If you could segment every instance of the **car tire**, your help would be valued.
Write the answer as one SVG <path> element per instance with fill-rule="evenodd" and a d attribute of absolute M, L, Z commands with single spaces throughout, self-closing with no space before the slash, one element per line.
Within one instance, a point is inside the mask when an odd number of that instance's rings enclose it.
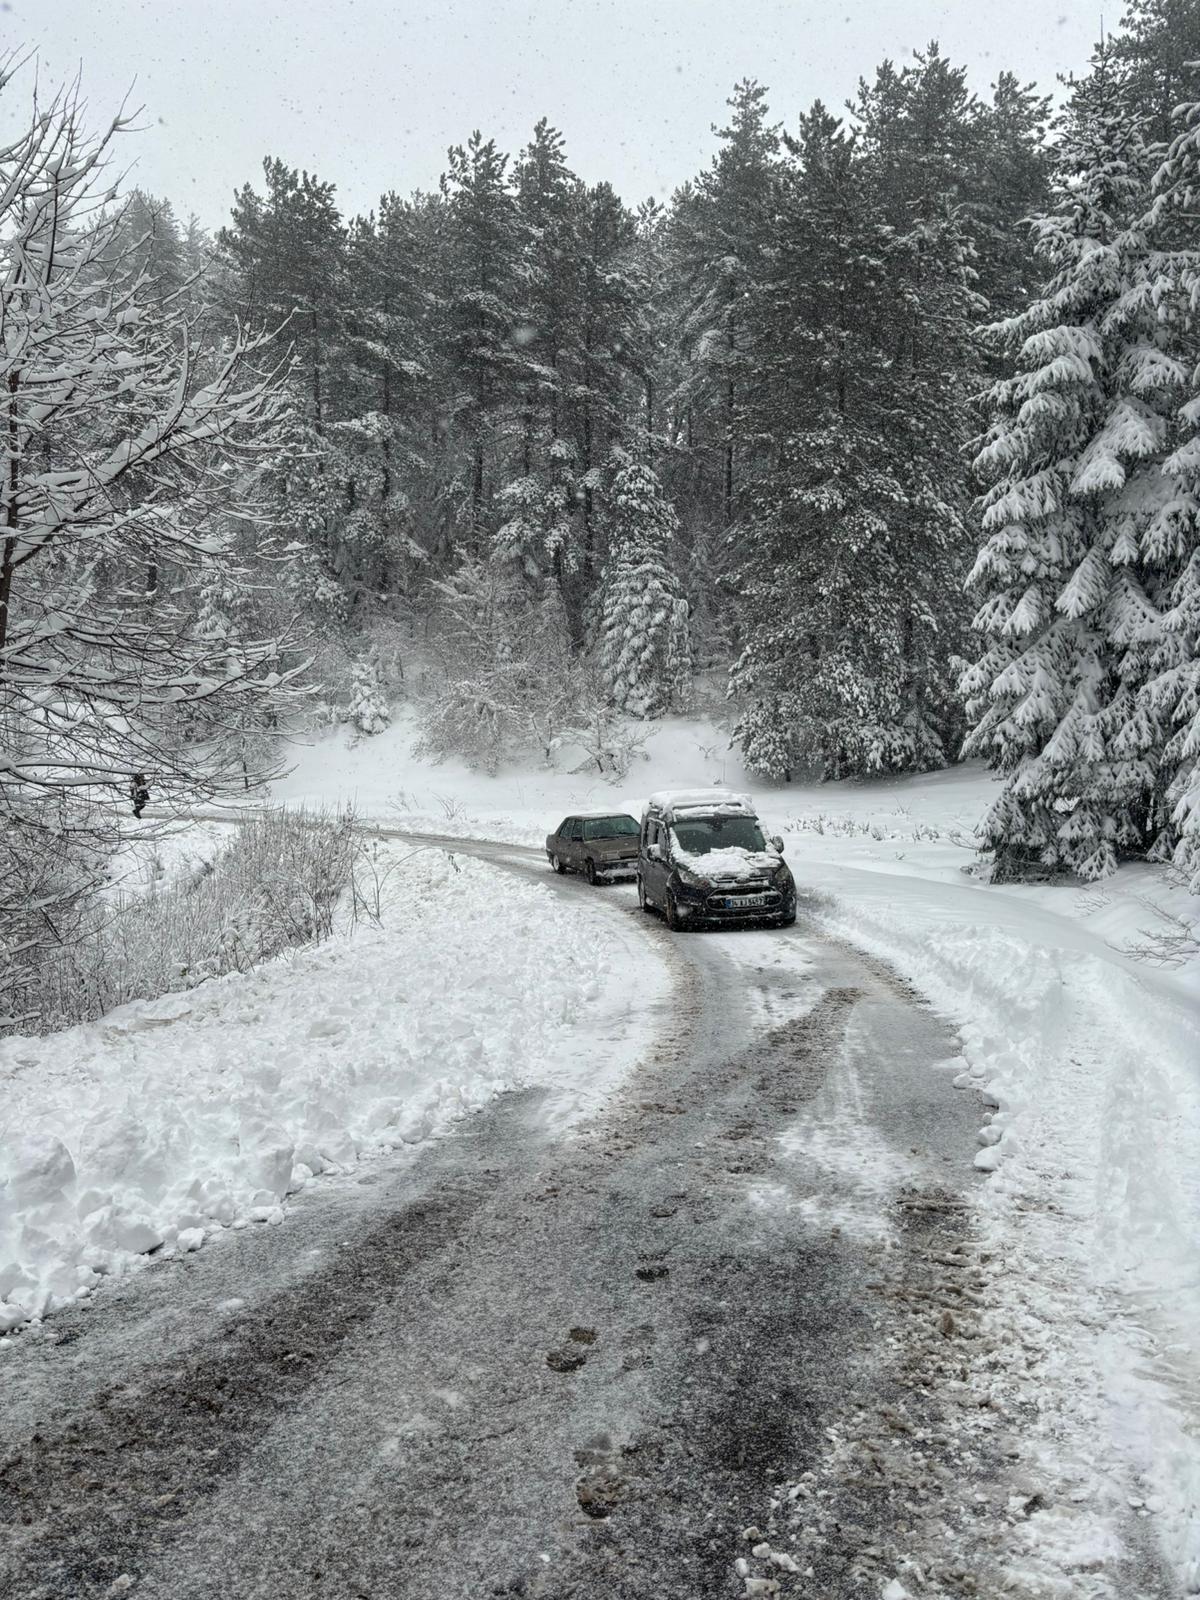
<path fill-rule="evenodd" d="M 655 910 L 653 903 L 647 895 L 643 878 L 639 873 L 637 877 L 637 886 L 639 906 L 644 913 L 653 914 Z"/>
<path fill-rule="evenodd" d="M 598 886 L 599 880 L 597 874 L 595 862 L 593 858 L 588 858 L 585 864 L 585 868 L 587 879 L 590 885 L 594 887 Z"/>
<path fill-rule="evenodd" d="M 555 854 L 550 854 L 548 859 L 553 870 L 560 875 L 566 873 L 566 867 Z"/>
<path fill-rule="evenodd" d="M 674 932 L 684 931 L 686 925 L 680 917 L 673 892 L 668 888 L 665 897 L 665 918 L 668 928 Z"/>

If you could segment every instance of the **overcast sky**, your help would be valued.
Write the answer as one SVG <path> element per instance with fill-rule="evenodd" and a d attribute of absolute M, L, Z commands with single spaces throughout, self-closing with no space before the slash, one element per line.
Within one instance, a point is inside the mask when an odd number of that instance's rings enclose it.
<path fill-rule="evenodd" d="M 266 153 L 335 182 L 344 213 L 367 210 L 386 189 L 432 188 L 444 166 L 446 148 L 480 127 L 506 150 L 517 151 L 542 114 L 564 131 L 572 168 L 590 182 L 606 177 L 630 204 L 652 194 L 662 199 L 710 159 L 729 88 L 744 75 L 768 84 L 773 115 L 787 125 L 818 96 L 837 109 L 884 56 L 899 62 L 935 37 L 981 93 L 1004 67 L 1053 89 L 1056 74 L 1082 69 L 1101 25 L 1101 0 L 487 0 L 35 0 L 0 0 L 0 25 L 6 46 L 35 49 L 43 78 L 58 79 L 82 67 L 85 90 L 97 119 L 112 110 L 132 83 L 146 128 L 130 144 L 138 162 L 132 180 L 213 228 L 225 220 L 234 188 L 257 179 Z M 3 125 L 9 128 L 23 97 L 16 83 L 4 94 Z M 1109 0 L 1109 27 L 1120 6 Z"/>

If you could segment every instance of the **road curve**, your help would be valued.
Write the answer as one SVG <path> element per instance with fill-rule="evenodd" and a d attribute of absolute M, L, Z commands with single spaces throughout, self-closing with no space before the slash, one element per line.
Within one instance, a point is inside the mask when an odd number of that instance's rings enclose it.
<path fill-rule="evenodd" d="M 565 1138 L 546 1133 L 536 1088 L 504 1096 L 407 1165 L 380 1164 L 304 1192 L 281 1227 L 226 1234 L 195 1255 L 145 1271 L 16 1343 L 0 1363 L 0 1592 L 8 1596 L 376 1600 L 523 1596 L 554 1600 L 698 1600 L 746 1592 L 745 1572 L 796 1596 L 876 1595 L 925 1522 L 961 1525 L 978 1509 L 952 1481 L 949 1381 L 966 1370 L 972 1295 L 969 1190 L 979 1105 L 949 1084 L 954 1041 L 915 994 L 869 958 L 820 936 L 805 913 L 792 931 L 672 935 L 638 910 L 631 891 L 554 878 L 538 850 L 386 829 L 379 832 L 477 855 L 567 898 L 597 896 L 661 946 L 677 977 L 675 1003 L 658 1040 L 605 1112 Z M 954 1469 L 1003 1494 L 1001 1460 L 958 1452 Z M 957 1559 L 972 1568 L 967 1534 Z"/>

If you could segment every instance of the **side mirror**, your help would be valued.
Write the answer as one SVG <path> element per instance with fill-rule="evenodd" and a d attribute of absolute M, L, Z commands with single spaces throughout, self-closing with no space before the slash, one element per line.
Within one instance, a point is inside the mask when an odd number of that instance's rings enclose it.
<path fill-rule="evenodd" d="M 648 859 L 657 861 L 661 861 L 663 858 L 661 846 L 657 844 L 649 844 L 646 848 L 646 854 Z"/>
<path fill-rule="evenodd" d="M 784 853 L 784 842 L 781 836 L 776 835 L 771 837 L 769 841 L 776 852 L 782 856 Z"/>

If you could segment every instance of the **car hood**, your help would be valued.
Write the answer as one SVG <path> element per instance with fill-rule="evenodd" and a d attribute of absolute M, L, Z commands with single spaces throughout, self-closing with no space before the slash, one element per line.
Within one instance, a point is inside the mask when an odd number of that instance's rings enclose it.
<path fill-rule="evenodd" d="M 676 861 L 690 872 L 712 883 L 731 883 L 761 878 L 772 875 L 782 863 L 782 858 L 773 852 L 748 850 L 741 847 L 728 847 L 697 855 L 676 849 Z"/>

